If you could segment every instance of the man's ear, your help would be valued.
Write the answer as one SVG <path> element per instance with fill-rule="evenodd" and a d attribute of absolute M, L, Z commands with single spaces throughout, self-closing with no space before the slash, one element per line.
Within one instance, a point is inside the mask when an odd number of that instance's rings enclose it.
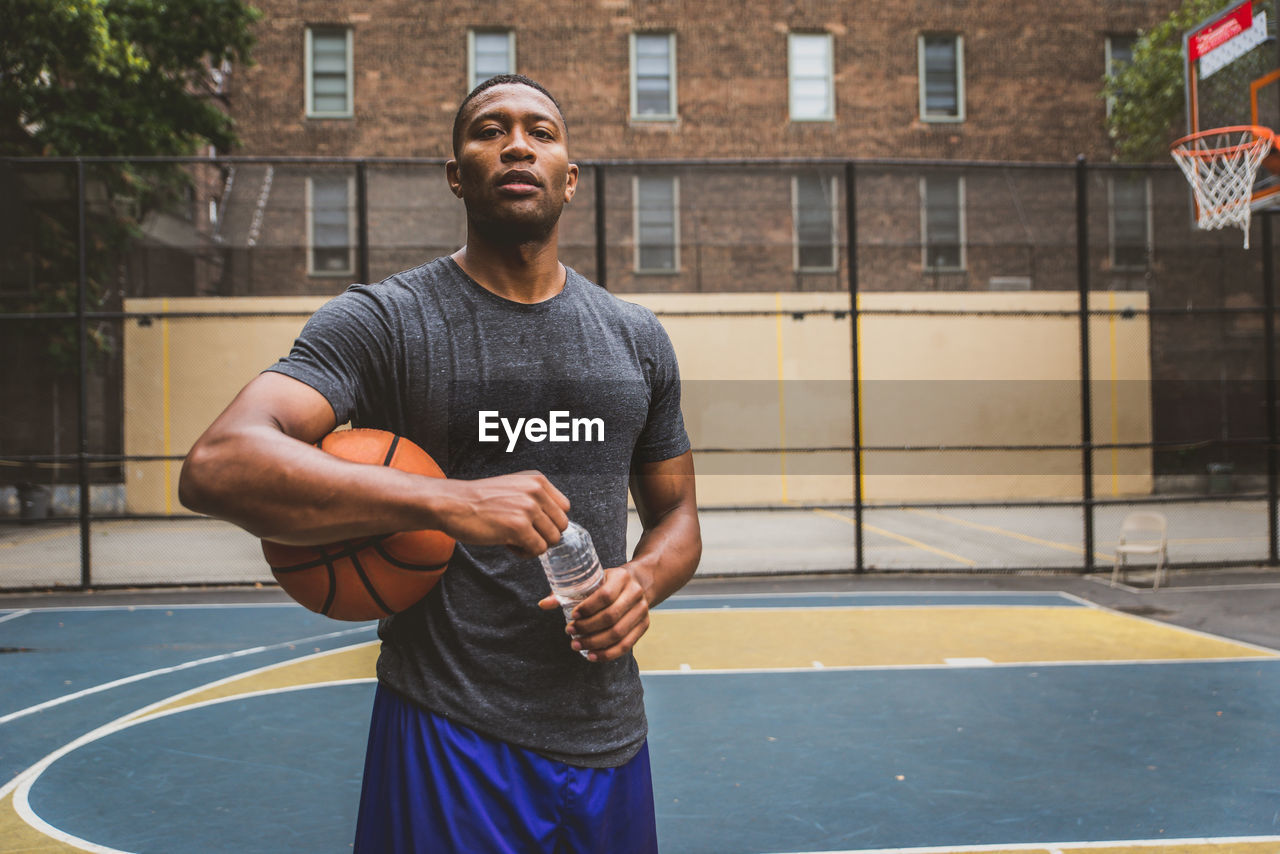
<path fill-rule="evenodd" d="M 462 181 L 458 161 L 451 159 L 445 164 L 446 174 L 446 178 L 452 193 L 458 198 L 462 198 Z"/>
<path fill-rule="evenodd" d="M 577 164 L 569 163 L 567 171 L 564 201 L 567 205 L 571 201 L 575 194 L 579 175 L 579 168 Z"/>

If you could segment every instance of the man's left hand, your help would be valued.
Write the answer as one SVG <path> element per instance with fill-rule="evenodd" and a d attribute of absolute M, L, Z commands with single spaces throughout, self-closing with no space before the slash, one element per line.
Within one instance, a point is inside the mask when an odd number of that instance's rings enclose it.
<path fill-rule="evenodd" d="M 573 618 L 566 627 L 566 632 L 573 637 L 572 648 L 585 651 L 589 661 L 611 661 L 626 656 L 649 627 L 649 606 L 641 585 L 627 568 L 623 566 L 606 570 L 602 584 L 576 607 Z M 553 595 L 539 601 L 538 606 L 546 610 L 558 609 L 560 605 Z"/>

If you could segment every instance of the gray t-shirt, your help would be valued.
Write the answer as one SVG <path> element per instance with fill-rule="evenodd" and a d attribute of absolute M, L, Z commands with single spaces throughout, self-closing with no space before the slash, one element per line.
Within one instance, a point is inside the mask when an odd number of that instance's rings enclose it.
<path fill-rule="evenodd" d="M 562 293 L 535 305 L 511 302 L 485 289 L 446 256 L 373 285 L 355 285 L 316 311 L 287 356 L 271 368 L 314 387 L 330 402 L 338 422 L 393 431 L 426 449 L 450 478 L 473 479 L 533 469 L 543 472 L 571 501 L 570 518 L 588 529 L 606 568 L 625 563 L 628 475 L 634 464 L 670 459 L 690 449 L 681 414 L 679 373 L 670 340 L 652 312 L 612 296 L 570 269 Z M 638 668 L 632 655 L 610 663 L 589 663 L 570 648 L 561 611 L 542 611 L 535 603 L 550 591 L 537 558 L 521 558 L 506 548 L 459 545 L 438 586 L 419 604 L 380 623 L 379 680 L 423 707 L 491 736 L 568 763 L 590 767 L 616 767 L 636 754 L 647 733 Z"/>

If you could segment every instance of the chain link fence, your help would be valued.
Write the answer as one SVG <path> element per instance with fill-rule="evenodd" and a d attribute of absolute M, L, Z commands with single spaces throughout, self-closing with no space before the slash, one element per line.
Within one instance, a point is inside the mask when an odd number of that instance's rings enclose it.
<path fill-rule="evenodd" d="M 764 563 L 745 558 L 758 549 L 727 534 L 717 571 L 902 570 L 1087 572 L 1109 570 L 1123 519 L 1135 510 L 1156 510 L 1167 518 L 1170 562 L 1183 567 L 1278 563 L 1272 217 L 1256 215 L 1249 252 L 1237 231 L 1203 233 L 1193 227 L 1185 181 L 1173 166 L 796 160 L 584 163 L 559 236 L 562 260 L 611 291 L 654 309 L 677 345 L 707 527 L 736 518 L 811 535 L 809 562 L 779 552 Z M 255 540 L 229 526 L 188 514 L 176 500 L 177 474 L 190 443 L 246 381 L 284 352 L 312 310 L 354 281 L 376 281 L 456 249 L 466 238 L 465 211 L 448 191 L 439 161 L 226 158 L 219 160 L 0 160 L 0 365 L 0 588 L 270 582 Z"/>

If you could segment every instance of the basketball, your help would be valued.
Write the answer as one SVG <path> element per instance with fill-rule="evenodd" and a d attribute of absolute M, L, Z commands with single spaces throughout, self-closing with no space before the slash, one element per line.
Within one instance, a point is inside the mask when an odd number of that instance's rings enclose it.
<path fill-rule="evenodd" d="M 262 540 L 263 553 L 282 589 L 306 608 L 337 620 L 362 621 L 381 618 L 407 609 L 425 596 L 438 582 L 454 550 L 454 540 L 441 531 L 417 530 L 342 541 L 322 546 L 295 546 Z M 388 466 L 429 477 L 445 477 L 441 469 L 425 451 L 405 438 L 386 431 L 371 429 L 349 429 L 332 432 L 320 442 L 320 449 L 351 462 Z"/>

